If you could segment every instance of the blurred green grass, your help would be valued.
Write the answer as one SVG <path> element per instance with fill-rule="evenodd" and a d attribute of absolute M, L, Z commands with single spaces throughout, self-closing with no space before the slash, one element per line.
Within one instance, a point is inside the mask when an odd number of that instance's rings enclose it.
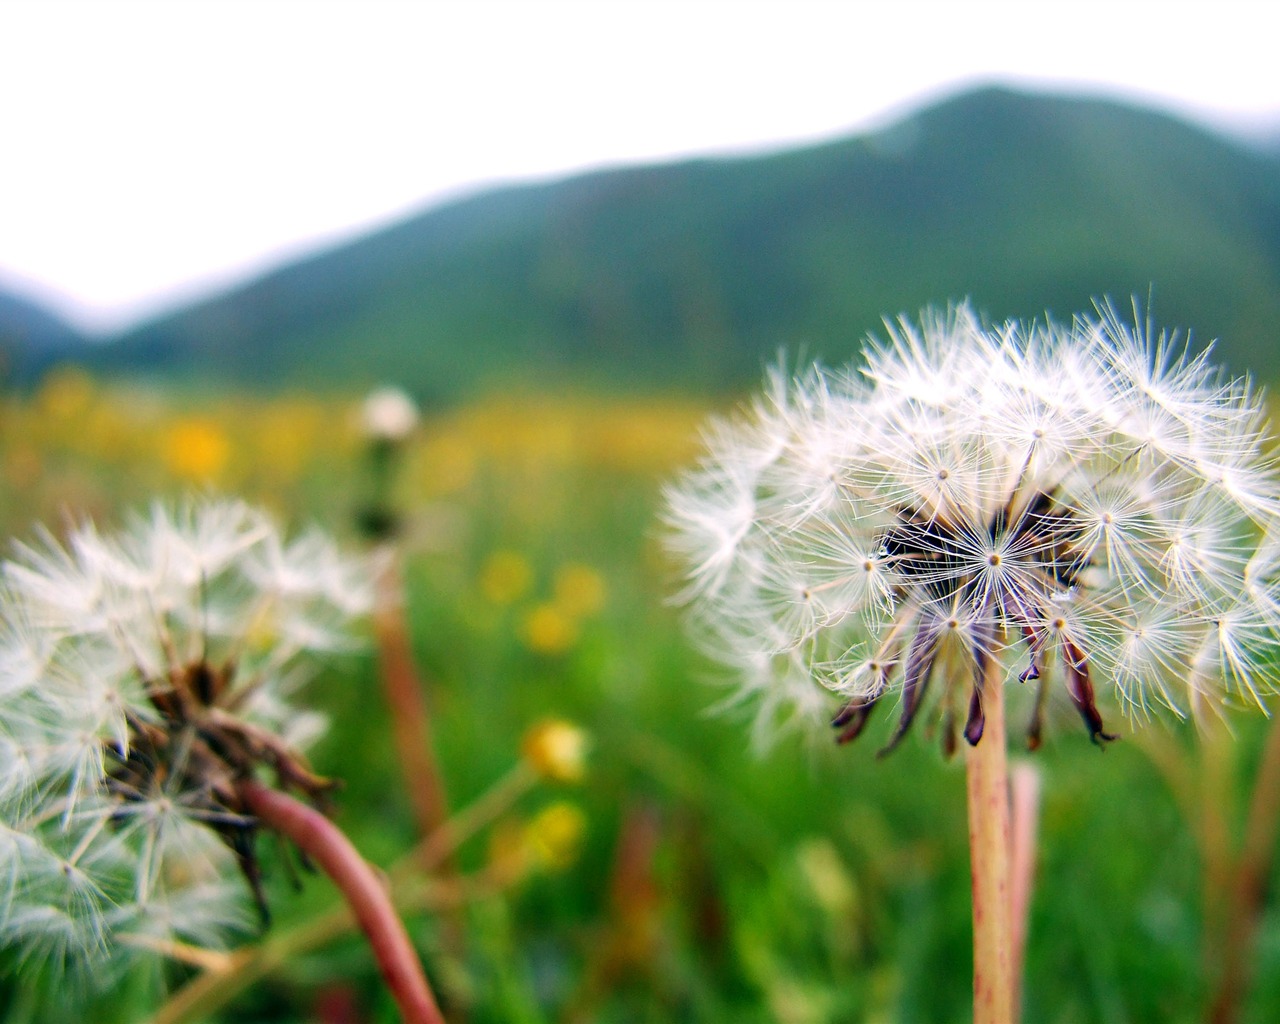
<path fill-rule="evenodd" d="M 665 599 L 673 580 L 656 541 L 660 483 L 691 457 L 700 407 L 558 396 L 506 396 L 427 419 L 402 473 L 408 611 L 416 654 L 427 679 L 442 771 L 455 808 L 475 799 L 513 766 L 526 728 L 549 715 L 577 720 L 592 734 L 591 770 L 581 786 L 536 788 L 510 813 L 521 821 L 558 799 L 583 809 L 587 833 L 573 865 L 532 875 L 467 907 L 464 957 L 450 963 L 438 920 L 415 914 L 409 925 L 441 990 L 464 993 L 469 1022 L 943 1022 L 970 1016 L 969 892 L 963 771 L 921 733 L 881 760 L 893 716 L 883 715 L 854 746 L 837 750 L 827 736 L 782 735 L 769 752 L 751 750 L 744 712 L 708 713 L 725 695 Z M 1196 763 L 1190 727 L 1156 722 L 1100 752 L 1064 705 L 1034 761 L 1043 774 L 1043 814 L 1025 981 L 1027 1022 L 1201 1021 L 1208 992 L 1202 944 L 1202 867 L 1196 838 L 1143 744 L 1172 746 L 1192 772 Z M 70 377 L 0 410 L 0 518 L 10 536 L 27 536 L 34 518 L 57 526 L 60 508 L 111 518 L 160 494 L 194 489 L 235 490 L 295 521 L 315 520 L 346 535 L 361 483 L 359 443 L 340 404 L 211 398 L 195 412 L 122 398 Z M 313 753 L 318 770 L 343 779 L 336 818 L 373 862 L 388 866 L 416 842 L 371 650 L 339 658 L 310 690 L 334 726 Z M 363 944 L 347 937 L 285 964 L 210 1019 L 229 1022 L 325 1020 L 323 1006 L 355 1005 L 358 1020 L 396 1020 Z M 105 1023 L 141 1021 L 189 972 L 174 967 L 122 980 L 83 1017 Z M 1280 1020 L 1280 919 L 1272 902 L 1263 921 L 1246 1021 Z M 277 856 L 269 880 L 277 931 L 287 931 L 335 902 L 325 879 L 308 875 L 295 893 Z M 28 978 L 0 984 L 6 1023 L 67 1020 Z M 1267 726 L 1261 716 L 1232 715 L 1238 786 L 1248 780 Z M 493 840 L 481 835 L 461 848 L 462 870 L 481 870 L 494 855 Z M 565 576 L 598 581 L 599 599 L 566 605 Z M 185 463 L 165 447 L 191 423 L 203 424 L 191 456 Z M 272 430 L 300 434 L 287 459 Z M 1014 695 L 1014 724 L 1027 712 Z"/>

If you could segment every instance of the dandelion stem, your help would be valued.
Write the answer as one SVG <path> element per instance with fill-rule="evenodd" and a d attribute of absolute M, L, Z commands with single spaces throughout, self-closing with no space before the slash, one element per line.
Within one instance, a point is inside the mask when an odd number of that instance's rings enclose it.
<path fill-rule="evenodd" d="M 1237 819 L 1235 758 L 1232 738 L 1225 721 L 1204 714 L 1199 729 L 1196 822 L 1202 860 L 1202 903 L 1205 967 L 1208 976 L 1226 984 L 1231 970 L 1229 963 L 1233 951 L 1228 948 L 1236 897 L 1236 874 L 1238 867 L 1232 832 L 1232 822 Z"/>
<path fill-rule="evenodd" d="M 471 804 L 457 813 L 418 845 L 406 858 L 424 872 L 436 871 L 468 839 L 507 810 L 537 783 L 538 777 L 526 762 L 520 761 Z"/>
<path fill-rule="evenodd" d="M 341 830 L 319 812 L 288 795 L 249 779 L 239 783 L 239 793 L 245 804 L 262 824 L 289 838 L 329 876 L 340 889 L 367 938 L 390 991 L 399 1006 L 406 1024 L 444 1024 L 419 960 L 388 893 L 370 865 L 360 855 Z"/>
<path fill-rule="evenodd" d="M 1013 1007 L 1015 1021 L 1020 1011 L 1023 968 L 1035 864 L 1040 792 L 1040 776 L 1034 766 L 1024 761 L 1014 767 L 1011 780 L 1011 920 Z"/>
<path fill-rule="evenodd" d="M 356 924 L 350 907 L 343 902 L 257 945 L 245 946 L 223 955 L 224 963 L 211 966 L 174 993 L 149 1024 L 179 1024 L 211 1015 L 262 979 L 297 961 L 300 956 L 321 948 L 354 929 Z M 503 884 L 487 873 L 467 879 L 422 883 L 403 861 L 388 874 L 395 884 L 393 895 L 396 908 L 402 914 L 452 911 L 478 899 L 489 898 L 502 891 Z"/>
<path fill-rule="evenodd" d="M 1265 904 L 1267 883 L 1274 859 L 1280 823 L 1280 725 L 1273 722 L 1270 726 L 1249 805 L 1243 847 L 1239 857 L 1230 904 L 1230 913 L 1223 944 L 1221 976 L 1211 1005 L 1208 1020 L 1214 1024 L 1230 1024 L 1239 1019 L 1254 973 L 1254 948 L 1258 927 Z"/>
<path fill-rule="evenodd" d="M 223 951 L 210 949 L 175 940 L 168 940 L 146 935 L 128 935 L 121 940 L 128 944 L 147 950 L 210 973 L 220 973 L 232 969 L 236 961 L 234 955 Z"/>
<path fill-rule="evenodd" d="M 410 645 L 404 612 L 404 593 L 399 566 L 398 553 L 392 544 L 383 544 L 379 553 L 380 568 L 376 580 L 373 620 L 385 696 L 391 712 L 393 731 L 402 770 L 421 836 L 430 835 L 442 825 L 448 814 L 447 798 L 435 753 L 430 718 L 423 688 Z"/>
<path fill-rule="evenodd" d="M 378 547 L 372 620 L 384 694 L 391 715 L 393 735 L 405 784 L 421 838 L 433 835 L 445 824 L 449 810 L 447 793 L 436 752 L 426 690 L 426 682 L 414 658 L 405 608 L 405 596 L 399 548 L 389 539 Z M 442 922 L 442 951 L 459 960 L 465 955 L 465 918 L 459 911 L 444 915 Z M 453 878 L 458 871 L 451 857 L 444 858 L 438 867 L 442 877 Z M 455 1002 L 447 988 L 442 991 L 447 1006 Z"/>
<path fill-rule="evenodd" d="M 995 657 L 988 659 L 981 695 L 985 724 L 981 740 L 966 750 L 966 763 L 972 891 L 974 956 L 974 1024 L 1009 1024 L 1016 1019 L 1013 1009 L 1014 983 L 1014 963 L 1010 861 L 1010 818 L 1005 723 L 1000 660 Z"/>

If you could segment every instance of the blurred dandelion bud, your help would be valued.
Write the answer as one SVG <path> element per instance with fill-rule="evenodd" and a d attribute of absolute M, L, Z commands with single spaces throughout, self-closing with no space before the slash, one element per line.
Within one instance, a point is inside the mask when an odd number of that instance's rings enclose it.
<path fill-rule="evenodd" d="M 577 805 L 567 801 L 556 801 L 539 810 L 525 825 L 523 831 L 523 844 L 532 868 L 545 871 L 564 871 L 577 860 L 587 828 L 586 814 Z"/>
<path fill-rule="evenodd" d="M 419 415 L 417 407 L 407 393 L 397 387 L 384 387 L 369 393 L 361 408 L 361 427 L 368 442 L 367 457 L 368 482 L 366 496 L 356 514 L 357 525 L 368 538 L 375 541 L 386 541 L 398 531 L 400 520 L 393 497 L 394 482 L 403 446 L 418 425 Z"/>
<path fill-rule="evenodd" d="M 1257 701 L 1275 690 L 1280 609 L 1280 482 L 1266 449 L 1263 399 L 1247 380 L 1227 378 L 1184 340 L 1124 322 L 1107 306 L 1070 324 L 985 326 L 965 306 L 887 325 L 887 340 L 871 340 L 861 365 L 835 371 L 815 367 L 790 380 L 777 372 L 746 413 L 708 428 L 703 460 L 667 491 L 668 546 L 684 571 L 681 599 L 710 654 L 734 668 L 744 698 L 759 697 L 767 735 L 776 718 L 832 716 L 823 692 L 842 700 L 832 720 L 841 742 L 856 738 L 889 693 L 901 711 L 889 748 L 901 741 L 927 700 L 935 697 L 946 745 L 980 743 L 984 728 L 983 681 L 992 670 L 1035 691 L 1027 743 L 1040 743 L 1046 686 L 1055 679 L 1097 743 L 1110 740 L 1094 687 L 1104 682 L 1125 714 L 1143 716 L 1156 704 L 1186 715 L 1210 702 Z"/>
<path fill-rule="evenodd" d="M 402 442 L 410 436 L 417 426 L 420 418 L 417 406 L 405 391 L 397 387 L 383 387 L 372 392 L 366 397 L 361 410 L 361 424 L 366 437 L 375 442 L 382 442 L 394 444 Z"/>
<path fill-rule="evenodd" d="M 362 564 L 347 560 L 317 531 L 287 541 L 268 517 L 238 501 L 205 501 L 170 507 L 158 504 L 110 537 L 87 524 L 73 530 L 64 546 L 47 533 L 0 566 L 0 868 L 6 880 L 0 923 L 4 944 L 58 963 L 83 963 L 180 942 L 212 947 L 249 922 L 240 871 L 265 917 L 256 844 L 261 825 L 242 800 L 241 785 L 260 777 L 278 789 L 321 803 L 332 783 L 313 773 L 299 750 L 324 729 L 323 718 L 293 703 L 313 657 L 349 647 L 349 624 L 370 607 L 370 586 Z"/>
<path fill-rule="evenodd" d="M 576 783 L 582 781 L 586 772 L 586 762 L 589 743 L 587 733 L 579 727 L 563 719 L 547 719 L 535 724 L 526 731 L 521 744 L 521 752 L 527 764 L 544 780 L 562 783 Z"/>

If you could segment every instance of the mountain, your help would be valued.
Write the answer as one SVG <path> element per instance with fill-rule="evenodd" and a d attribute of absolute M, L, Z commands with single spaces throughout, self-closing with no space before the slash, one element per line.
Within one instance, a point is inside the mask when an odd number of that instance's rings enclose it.
<path fill-rule="evenodd" d="M 86 342 L 85 337 L 54 314 L 33 302 L 7 291 L 0 290 L 0 382 L 13 381 L 19 383 L 29 382 L 52 363 L 77 356 Z"/>
<path fill-rule="evenodd" d="M 1238 144 L 1160 113 L 1101 100 L 1035 95 L 988 87 L 957 96 L 872 134 L 767 156 L 682 162 L 593 173 L 551 183 L 500 188 L 430 210 L 398 225 L 302 261 L 136 329 L 98 354 L 113 370 L 262 386 L 360 386 L 393 379 L 427 397 L 447 398 L 504 382 L 564 381 L 619 387 L 735 388 L 753 380 L 781 347 L 834 361 L 848 357 L 882 317 L 965 296 L 990 317 L 1068 315 L 1107 294 L 1125 308 L 1136 295 L 1160 324 L 1194 326 L 1197 339 L 1222 338 L 1219 352 L 1232 366 L 1280 379 L 1280 154 Z"/>

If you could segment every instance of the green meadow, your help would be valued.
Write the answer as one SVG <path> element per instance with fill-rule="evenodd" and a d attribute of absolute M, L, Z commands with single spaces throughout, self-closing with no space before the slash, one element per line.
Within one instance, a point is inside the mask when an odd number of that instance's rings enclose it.
<path fill-rule="evenodd" d="M 824 729 L 757 728 L 755 707 L 735 705 L 720 671 L 698 653 L 669 597 L 676 577 L 660 546 L 661 485 L 695 456 L 705 401 L 533 393 L 499 394 L 425 416 L 395 478 L 407 619 L 458 843 L 446 870 L 403 870 L 403 859 L 420 841 L 371 642 L 333 660 L 308 692 L 333 725 L 311 754 L 317 771 L 342 780 L 333 814 L 367 858 L 391 873 L 410 930 L 450 1018 L 475 1024 L 603 1022 L 956 1022 L 971 1014 L 969 871 L 962 764 L 942 756 L 938 733 L 926 726 L 882 759 L 894 716 L 877 718 L 858 742 L 839 749 Z M 1025 760 L 1041 775 L 1042 803 L 1024 987 L 1026 1022 L 1280 1020 L 1280 917 L 1269 900 L 1243 955 L 1247 979 L 1233 986 L 1239 1017 L 1210 1017 L 1225 962 L 1224 905 L 1238 878 L 1256 769 L 1270 725 L 1247 708 L 1225 715 L 1233 740 L 1174 721 L 1126 722 L 1107 694 L 1102 710 L 1123 737 L 1103 750 L 1093 746 L 1069 703 L 1052 708 L 1045 746 Z M 206 396 L 177 403 L 163 392 L 109 388 L 76 370 L 56 371 L 36 390 L 0 403 L 0 526 L 14 540 L 88 516 L 109 525 L 158 496 L 240 494 L 293 526 L 316 522 L 358 549 L 354 518 L 369 481 L 355 415 L 360 398 Z M 71 1015 L 52 990 L 75 984 L 28 967 L 0 982 L 6 1024 L 65 1021 L 396 1021 L 367 949 L 341 917 L 331 883 L 264 843 L 272 928 L 228 952 L 168 951 Z M 579 782 L 534 781 L 520 766 L 528 730 L 549 718 L 575 722 L 591 737 L 586 770 Z M 1014 746 L 1031 704 L 1014 692 L 1011 713 Z"/>

